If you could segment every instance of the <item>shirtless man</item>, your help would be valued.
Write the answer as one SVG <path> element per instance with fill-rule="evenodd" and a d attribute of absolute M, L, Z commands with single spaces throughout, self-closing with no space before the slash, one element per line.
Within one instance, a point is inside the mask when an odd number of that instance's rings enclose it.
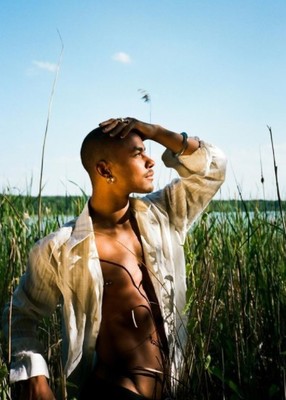
<path fill-rule="evenodd" d="M 101 124 L 103 133 L 97 132 L 97 144 L 95 144 L 94 131 L 83 143 L 81 155 L 84 165 L 91 178 L 94 190 L 89 205 L 104 282 L 102 313 L 102 320 L 96 345 L 97 359 L 95 370 L 95 377 L 128 389 L 149 399 L 161 399 L 163 384 L 165 383 L 168 364 L 168 349 L 159 306 L 145 263 L 139 230 L 134 216 L 130 208 L 129 197 L 131 193 L 150 193 L 153 189 L 154 161 L 147 156 L 142 137 L 137 133 L 130 133 L 133 124 L 127 119 L 122 122 L 118 120 L 111 120 Z M 95 381 L 92 377 L 91 385 L 86 390 L 86 396 L 94 387 Z M 112 138 L 106 138 L 102 143 L 102 135 L 107 136 L 108 132 L 112 133 Z M 110 384 L 103 391 L 112 390 Z M 96 153 L 90 154 L 91 149 L 95 149 Z M 121 139 L 122 134 L 127 136 Z"/>
<path fill-rule="evenodd" d="M 183 243 L 191 225 L 208 204 L 223 182 L 225 174 L 225 158 L 222 152 L 214 146 L 155 125 L 142 122 L 133 118 L 117 119 L 113 118 L 102 123 L 84 138 L 81 150 L 82 163 L 89 175 L 92 187 L 92 195 L 79 217 L 37 243 L 30 254 L 27 270 L 14 294 L 12 314 L 12 351 L 14 356 L 10 373 L 11 382 L 23 381 L 22 399 L 37 400 L 55 400 L 48 383 L 49 374 L 42 349 L 37 339 L 36 325 L 43 316 L 50 315 L 61 299 L 63 315 L 63 361 L 66 378 L 79 387 L 75 395 L 82 399 L 110 399 L 114 400 L 151 399 L 159 400 L 169 398 L 174 390 L 172 378 L 182 366 L 182 354 L 186 330 L 181 313 L 185 303 L 185 269 Z M 177 179 L 165 188 L 154 193 L 153 174 L 154 161 L 146 154 L 144 141 L 148 139 L 155 141 L 166 148 L 163 158 L 165 165 L 176 169 L 183 179 Z M 7 335 L 7 325 L 9 310 L 8 305 L 4 314 Z M 132 197 L 131 193 L 138 193 L 139 197 Z"/>

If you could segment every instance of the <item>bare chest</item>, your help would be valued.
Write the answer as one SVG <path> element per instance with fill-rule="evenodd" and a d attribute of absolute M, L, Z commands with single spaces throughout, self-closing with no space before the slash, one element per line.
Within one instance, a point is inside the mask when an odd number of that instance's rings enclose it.
<path fill-rule="evenodd" d="M 142 274 L 140 268 L 138 267 L 143 261 L 143 253 L 141 243 L 137 233 L 133 230 L 131 226 L 128 226 L 123 229 L 113 230 L 103 230 L 95 232 L 95 239 L 101 264 L 104 280 L 106 283 L 120 279 L 121 281 L 130 280 L 130 276 L 134 280 L 133 284 L 139 286 L 142 279 Z"/>

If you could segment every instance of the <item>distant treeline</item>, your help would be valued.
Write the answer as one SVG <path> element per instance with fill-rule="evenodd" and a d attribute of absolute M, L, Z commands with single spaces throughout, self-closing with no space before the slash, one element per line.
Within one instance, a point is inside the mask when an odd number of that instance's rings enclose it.
<path fill-rule="evenodd" d="M 247 211 L 247 212 L 260 211 L 279 211 L 280 209 L 278 200 L 265 200 L 258 199 L 254 200 L 212 200 L 208 208 L 208 211 L 223 212 Z M 283 211 L 286 211 L 286 201 L 282 201 L 281 203 Z"/>
<path fill-rule="evenodd" d="M 212 200 L 207 209 L 208 212 L 228 212 L 245 211 L 249 212 L 258 211 L 279 211 L 279 205 L 278 201 L 272 200 L 263 200 L 259 199 L 249 200 L 238 200 L 233 199 L 229 200 Z M 43 196 L 41 199 L 41 209 L 44 214 L 50 214 L 75 215 L 79 213 L 88 198 L 83 195 L 79 196 Z M 12 195 L 0 194 L 0 208 L 4 207 L 8 203 L 18 209 L 21 204 L 21 209 L 26 209 L 27 213 L 32 214 L 37 213 L 39 202 L 38 197 L 34 196 Z M 286 212 L 286 201 L 282 201 L 282 209 Z"/>

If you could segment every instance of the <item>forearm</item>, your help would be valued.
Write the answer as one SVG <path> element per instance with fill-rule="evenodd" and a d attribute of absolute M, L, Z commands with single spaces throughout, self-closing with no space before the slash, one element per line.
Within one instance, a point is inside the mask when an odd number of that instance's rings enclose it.
<path fill-rule="evenodd" d="M 55 397 L 49 385 L 47 378 L 44 376 L 35 376 L 19 383 L 20 387 L 20 395 L 19 400 L 40 400 L 38 399 L 45 400 L 55 400 Z"/>
<path fill-rule="evenodd" d="M 159 125 L 154 125 L 154 134 L 152 138 L 155 141 L 170 150 L 175 154 L 182 153 L 179 155 L 189 155 L 196 151 L 200 147 L 200 143 L 198 139 L 190 137 L 188 138 L 185 146 L 183 135 L 169 130 Z"/>
<path fill-rule="evenodd" d="M 38 327 L 43 318 L 52 314 L 58 302 L 59 294 L 51 274 L 47 277 L 47 273 L 44 277 L 36 272 L 37 270 L 43 272 L 43 264 L 32 249 L 26 272 L 22 277 L 18 286 L 13 295 L 13 300 L 12 304 L 7 304 L 3 313 L 3 331 L 7 341 L 11 341 L 11 349 L 12 355 L 10 377 L 11 382 L 26 380 L 33 376 L 40 375 L 49 376 L 48 370 L 45 358 L 45 350 L 39 336 Z M 40 268 L 32 268 L 32 265 L 38 267 Z M 41 290 L 38 289 L 40 284 Z"/>
<path fill-rule="evenodd" d="M 183 135 L 179 133 L 171 131 L 159 125 L 147 123 L 137 120 L 134 118 L 116 119 L 112 118 L 99 124 L 103 131 L 113 137 L 118 136 L 123 139 L 132 131 L 136 132 L 143 140 L 153 140 L 167 148 L 175 154 L 180 153 L 180 155 L 190 155 L 198 149 L 200 144 L 198 140 L 194 138 L 188 138 L 185 144 Z"/>

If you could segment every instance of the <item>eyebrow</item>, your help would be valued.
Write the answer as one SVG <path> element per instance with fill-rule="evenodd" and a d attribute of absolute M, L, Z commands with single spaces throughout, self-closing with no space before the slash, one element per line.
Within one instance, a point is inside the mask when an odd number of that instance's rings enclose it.
<path fill-rule="evenodd" d="M 146 148 L 144 147 L 138 146 L 134 146 L 133 151 L 137 151 L 144 152 L 146 151 Z"/>

